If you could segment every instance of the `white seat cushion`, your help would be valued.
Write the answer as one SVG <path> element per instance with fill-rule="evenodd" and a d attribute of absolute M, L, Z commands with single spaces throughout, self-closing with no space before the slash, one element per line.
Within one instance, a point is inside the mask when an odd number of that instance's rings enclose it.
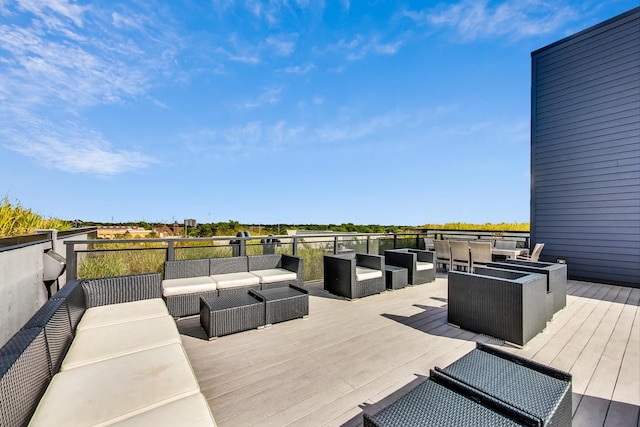
<path fill-rule="evenodd" d="M 252 274 L 248 272 L 239 272 L 237 273 L 231 273 L 212 275 L 211 277 L 216 283 L 218 289 L 228 288 L 242 286 L 259 285 L 260 282 L 258 276 Z"/>
<path fill-rule="evenodd" d="M 122 323 L 147 318 L 170 315 L 166 306 L 162 298 L 157 298 L 95 307 L 87 309 L 77 327 L 77 330 L 81 330 L 108 325 Z"/>
<path fill-rule="evenodd" d="M 373 279 L 382 277 L 382 271 L 368 268 L 364 267 L 356 266 L 356 281 L 360 281 Z"/>
<path fill-rule="evenodd" d="M 78 331 L 61 366 L 61 371 L 66 370 L 135 352 L 173 343 L 181 343 L 181 338 L 174 320 L 169 315 L 92 328 Z"/>
<path fill-rule="evenodd" d="M 416 261 L 416 270 L 419 271 L 428 270 L 432 270 L 434 267 L 433 263 L 423 262 L 418 261 L 417 263 Z"/>
<path fill-rule="evenodd" d="M 163 297 L 170 296 L 209 291 L 214 291 L 217 289 L 215 280 L 208 276 L 202 276 L 198 277 L 173 279 L 162 280 Z"/>
<path fill-rule="evenodd" d="M 125 427 L 129 426 L 134 427 L 144 426 L 167 427 L 181 426 L 198 427 L 216 426 L 215 421 L 212 415 L 208 404 L 203 394 L 198 393 L 150 410 L 111 425 L 121 427 Z"/>
<path fill-rule="evenodd" d="M 53 377 L 30 422 L 30 426 L 58 426 L 105 425 L 112 422 L 119 421 L 179 399 L 199 393 L 199 386 L 183 348 L 181 344 L 169 344 L 164 346 L 125 355 L 61 372 Z"/>
<path fill-rule="evenodd" d="M 297 277 L 296 273 L 285 269 L 279 268 L 274 269 L 254 270 L 249 272 L 259 277 L 260 283 L 270 283 L 286 281 L 295 281 Z"/>

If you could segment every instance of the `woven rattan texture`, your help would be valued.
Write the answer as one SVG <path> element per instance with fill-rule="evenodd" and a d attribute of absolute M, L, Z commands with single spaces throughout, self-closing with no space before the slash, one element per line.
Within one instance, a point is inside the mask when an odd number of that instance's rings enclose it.
<path fill-rule="evenodd" d="M 442 370 L 447 374 L 469 385 L 546 421 L 546 425 L 553 419 L 553 426 L 571 425 L 571 382 L 555 378 L 518 363 L 498 357 L 483 351 L 476 349 Z M 565 397 L 569 397 L 569 403 L 563 402 Z"/>
<path fill-rule="evenodd" d="M 210 264 L 209 259 L 200 259 L 198 260 L 190 260 L 166 261 L 164 265 L 164 278 L 169 279 L 188 278 L 193 277 L 210 276 Z"/>
<path fill-rule="evenodd" d="M 364 426 L 371 427 L 401 427 L 443 426 L 462 427 L 466 426 L 475 427 L 493 427 L 520 426 L 521 424 L 499 413 L 480 404 L 473 400 L 429 379 L 421 384 L 389 406 L 372 416 L 365 413 L 364 420 Z"/>
<path fill-rule="evenodd" d="M 282 266 L 281 265 L 282 255 L 278 254 L 269 254 L 271 255 L 251 256 L 247 256 L 248 262 L 248 270 L 250 271 L 255 270 L 274 269 Z"/>
<path fill-rule="evenodd" d="M 263 298 L 265 302 L 265 320 L 266 324 L 272 324 L 290 320 L 307 316 L 309 312 L 308 293 L 301 289 L 297 289 L 293 287 L 287 287 L 285 288 L 276 288 L 267 290 L 255 291 L 255 293 Z"/>
<path fill-rule="evenodd" d="M 200 320 L 203 327 L 209 338 L 217 337 L 256 328 L 265 325 L 265 318 L 264 303 L 247 294 L 241 294 L 222 297 L 208 298 L 201 299 Z"/>
<path fill-rule="evenodd" d="M 165 300 L 170 315 L 174 317 L 184 317 L 198 314 L 200 310 L 200 297 L 216 297 L 218 294 L 218 290 L 194 293 L 171 296 L 166 297 Z"/>
<path fill-rule="evenodd" d="M 82 284 L 86 297 L 87 308 L 98 306 L 128 302 L 146 299 L 162 298 L 161 274 L 157 273 L 144 274 L 85 280 Z"/>
<path fill-rule="evenodd" d="M 248 272 L 248 262 L 247 257 L 241 256 L 243 257 L 217 258 L 213 258 L 209 259 L 210 265 L 210 275 L 231 273 L 242 272 Z"/>
<path fill-rule="evenodd" d="M 84 291 L 81 284 L 81 281 L 76 280 L 65 284 L 62 289 L 53 295 L 52 299 L 65 299 L 70 319 L 72 330 L 74 332 L 86 309 Z"/>
<path fill-rule="evenodd" d="M 50 367 L 45 336 L 43 328 L 20 329 L 0 350 L 0 427 L 26 426 L 30 419 L 51 378 Z"/>
<path fill-rule="evenodd" d="M 51 299 L 46 302 L 29 320 L 24 327 L 25 329 L 36 328 L 44 329 L 47 346 L 50 360 L 50 366 L 51 376 L 58 372 L 63 359 L 71 343 L 73 336 L 67 305 L 64 299 Z"/>

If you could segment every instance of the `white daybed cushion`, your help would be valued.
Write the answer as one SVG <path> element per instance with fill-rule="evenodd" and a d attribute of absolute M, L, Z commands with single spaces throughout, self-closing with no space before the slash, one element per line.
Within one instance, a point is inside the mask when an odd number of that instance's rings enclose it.
<path fill-rule="evenodd" d="M 199 393 L 150 410 L 111 425 L 121 427 L 136 427 L 143 426 L 166 427 L 184 426 L 195 427 L 207 427 L 216 426 L 215 421 L 212 415 L 208 404 L 203 394 Z"/>
<path fill-rule="evenodd" d="M 382 277 L 382 271 L 368 268 L 364 267 L 356 266 L 356 281 L 360 281 L 373 279 Z"/>
<path fill-rule="evenodd" d="M 215 281 L 210 276 L 201 276 L 199 277 L 173 279 L 162 280 L 163 297 L 170 296 L 187 294 L 200 292 L 213 291 L 217 289 Z"/>
<path fill-rule="evenodd" d="M 221 274 L 212 275 L 211 277 L 216 283 L 218 289 L 230 288 L 233 287 L 255 285 L 259 285 L 259 278 L 256 276 L 248 272 L 239 272 L 235 273 L 231 273 Z"/>
<path fill-rule="evenodd" d="M 122 420 L 162 405 L 200 392 L 198 383 L 181 344 L 170 344 L 164 346 L 125 355 L 61 372 L 53 377 L 30 422 L 30 426 L 84 426 L 103 425 Z"/>
<path fill-rule="evenodd" d="M 181 338 L 174 320 L 171 316 L 160 316 L 151 318 L 87 329 L 78 331 L 75 336 L 61 366 L 61 371 L 66 370 L 135 352 L 173 343 L 181 343 Z"/>
<path fill-rule="evenodd" d="M 418 261 L 417 263 L 416 261 L 416 270 L 419 271 L 428 270 L 432 270 L 434 267 L 433 263 L 423 262 Z"/>
<path fill-rule="evenodd" d="M 297 277 L 296 273 L 285 269 L 279 268 L 274 269 L 254 270 L 249 272 L 259 277 L 260 283 L 270 283 L 286 281 L 295 281 Z"/>
<path fill-rule="evenodd" d="M 121 323 L 148 318 L 162 316 L 170 316 L 165 303 L 160 297 L 153 299 L 147 299 L 138 301 L 94 307 L 87 309 L 77 327 L 77 330 L 81 330 L 108 325 Z"/>

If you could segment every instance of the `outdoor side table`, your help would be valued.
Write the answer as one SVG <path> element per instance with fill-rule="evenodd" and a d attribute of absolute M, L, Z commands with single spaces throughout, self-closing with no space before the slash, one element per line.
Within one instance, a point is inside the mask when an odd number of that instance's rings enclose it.
<path fill-rule="evenodd" d="M 212 297 L 200 297 L 200 321 L 209 339 L 216 338 L 221 336 L 256 328 L 265 325 L 265 318 L 264 303 L 250 294 L 242 294 L 238 295 L 231 295 Z"/>
<path fill-rule="evenodd" d="M 408 270 L 405 268 L 389 265 L 385 265 L 385 281 L 387 289 L 398 289 L 406 287 L 408 284 Z"/>
<path fill-rule="evenodd" d="M 265 311 L 265 320 L 266 326 L 285 321 L 308 316 L 309 307 L 308 300 L 308 292 L 301 288 L 290 284 L 288 287 L 282 287 L 263 290 L 251 290 L 249 293 L 264 301 Z"/>

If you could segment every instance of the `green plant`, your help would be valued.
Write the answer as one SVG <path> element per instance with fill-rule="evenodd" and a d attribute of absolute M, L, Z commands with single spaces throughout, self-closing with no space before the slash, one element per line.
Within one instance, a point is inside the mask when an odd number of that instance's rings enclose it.
<path fill-rule="evenodd" d="M 37 229 L 52 228 L 61 230 L 70 228 L 71 224 L 67 221 L 56 219 L 44 219 L 39 215 L 28 209 L 23 208 L 19 202 L 12 204 L 6 195 L 0 205 L 0 237 L 6 237 L 19 235 L 30 234 Z"/>

